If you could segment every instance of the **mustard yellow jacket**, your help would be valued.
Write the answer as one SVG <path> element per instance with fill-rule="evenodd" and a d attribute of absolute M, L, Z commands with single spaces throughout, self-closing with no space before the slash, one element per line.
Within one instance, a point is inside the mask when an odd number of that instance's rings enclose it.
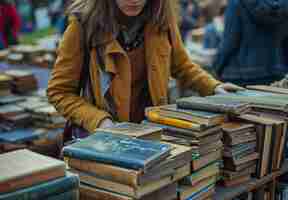
<path fill-rule="evenodd" d="M 77 89 L 79 82 L 83 58 L 81 40 L 81 27 L 76 18 L 72 17 L 58 49 L 58 56 L 54 67 L 52 71 L 47 93 L 49 100 L 64 117 L 92 132 L 96 129 L 103 119 L 112 117 L 107 111 L 105 105 L 105 99 L 102 91 L 106 92 L 110 82 L 105 81 L 102 77 L 103 72 L 101 72 L 97 59 L 95 47 L 91 49 L 90 62 L 90 75 L 92 84 L 92 88 L 96 101 L 94 106 L 83 98 L 77 95 Z M 170 33 L 160 32 L 151 24 L 145 25 L 145 39 L 144 43 L 145 49 L 145 59 L 148 71 L 148 77 L 149 89 L 153 105 L 162 105 L 168 103 L 168 81 L 171 76 L 181 81 L 183 85 L 196 89 L 200 92 L 202 96 L 213 94 L 215 87 L 220 83 L 213 78 L 190 60 L 182 42 L 177 25 L 170 26 Z M 121 96 L 114 97 L 115 101 L 130 102 L 131 87 L 128 84 L 131 77 L 131 73 L 128 69 L 130 64 L 126 52 L 122 49 L 117 40 L 114 40 L 107 45 L 104 52 L 105 71 L 113 75 L 113 81 L 120 80 L 117 86 L 122 92 Z"/>

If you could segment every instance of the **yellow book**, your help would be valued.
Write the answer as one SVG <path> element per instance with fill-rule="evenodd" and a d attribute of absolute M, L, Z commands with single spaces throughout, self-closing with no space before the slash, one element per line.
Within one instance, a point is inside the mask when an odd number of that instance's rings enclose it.
<path fill-rule="evenodd" d="M 196 131 L 201 131 L 205 129 L 207 127 L 204 125 L 202 125 L 183 120 L 170 117 L 162 116 L 156 111 L 158 110 L 153 110 L 147 109 L 145 114 L 149 121 L 165 125 L 177 127 L 177 128 L 190 129 Z"/>

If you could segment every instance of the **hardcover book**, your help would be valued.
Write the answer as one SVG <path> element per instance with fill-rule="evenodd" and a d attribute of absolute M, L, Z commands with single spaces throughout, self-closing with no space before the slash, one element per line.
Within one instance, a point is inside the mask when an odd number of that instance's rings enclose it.
<path fill-rule="evenodd" d="M 61 161 L 32 152 L 28 150 L 20 150 L 0 155 L 0 193 L 11 192 L 45 182 L 65 176 L 65 163 Z"/>
<path fill-rule="evenodd" d="M 162 128 L 142 124 L 138 124 L 127 122 L 122 122 L 124 123 L 120 123 L 115 126 L 111 128 L 99 129 L 95 130 L 97 135 L 97 131 L 108 132 L 108 133 L 125 135 L 141 139 L 156 140 L 160 141 L 161 140 L 162 132 Z"/>
<path fill-rule="evenodd" d="M 64 193 L 73 190 L 77 190 L 79 186 L 79 180 L 78 176 L 69 172 L 67 172 L 65 176 L 50 181 L 35 185 L 32 187 L 30 187 L 18 190 L 17 191 L 8 193 L 0 194 L 0 200 L 33 200 L 46 199 L 50 197 L 55 195 Z"/>
<path fill-rule="evenodd" d="M 179 108 L 188 109 L 194 109 L 208 111 L 213 112 L 217 112 L 231 114 L 235 114 L 237 115 L 242 114 L 250 110 L 249 103 L 244 103 L 240 101 L 231 101 L 227 99 L 220 99 L 204 97 L 196 97 L 192 97 L 184 98 L 177 100 L 177 105 Z"/>
<path fill-rule="evenodd" d="M 159 163 L 169 156 L 171 149 L 170 145 L 166 144 L 133 138 L 123 135 L 115 134 L 111 134 L 103 132 L 97 132 L 99 133 L 90 136 L 80 141 L 69 146 L 64 147 L 63 151 L 64 157 L 74 158 L 84 160 L 88 160 L 109 164 L 126 168 L 145 171 Z"/>

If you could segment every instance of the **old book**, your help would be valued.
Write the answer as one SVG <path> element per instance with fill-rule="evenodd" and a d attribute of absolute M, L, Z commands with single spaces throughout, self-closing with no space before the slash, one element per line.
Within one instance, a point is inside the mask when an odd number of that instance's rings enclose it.
<path fill-rule="evenodd" d="M 217 182 L 216 176 L 212 176 L 212 177 L 207 178 L 202 181 L 195 186 L 180 185 L 178 192 L 179 200 L 193 199 L 197 199 L 197 196 L 200 196 L 201 193 L 202 195 L 204 191 L 205 192 L 210 191 L 208 190 L 215 187 L 216 180 Z"/>
<path fill-rule="evenodd" d="M 227 170 L 239 173 L 239 172 L 252 166 L 257 164 L 257 160 L 253 160 L 236 166 L 234 165 L 224 165 L 224 169 L 222 170 Z"/>
<path fill-rule="evenodd" d="M 61 177 L 65 176 L 65 163 L 27 150 L 19 150 L 16 151 L 0 155 L 0 163 L 1 161 L 0 170 L 0 192 L 10 192 L 15 191 L 19 189 L 27 187 L 52 180 Z"/>
<path fill-rule="evenodd" d="M 176 169 L 185 165 L 191 162 L 192 158 L 191 154 L 191 148 L 179 145 L 174 144 L 170 144 L 172 147 L 171 155 L 167 159 L 160 163 L 156 166 L 150 169 L 144 173 L 140 171 L 133 170 L 105 164 L 95 162 L 76 159 L 71 159 L 69 158 L 65 159 L 69 166 L 74 169 L 85 172 L 91 173 L 100 178 L 107 179 L 116 182 L 136 187 L 140 185 L 144 185 L 150 182 L 159 180 L 160 179 L 175 174 Z"/>
<path fill-rule="evenodd" d="M 257 138 L 255 130 L 254 132 L 248 132 L 231 136 L 228 134 L 224 134 L 223 140 L 224 144 L 229 146 L 233 146 L 245 143 L 256 141 Z"/>
<path fill-rule="evenodd" d="M 37 184 L 32 187 L 30 187 L 18 190 L 17 191 L 8 193 L 0 194 L 0 200 L 23 200 L 27 199 L 32 200 L 46 199 L 54 195 L 63 193 L 74 190 L 78 190 L 79 186 L 79 179 L 77 175 L 66 172 L 66 176 L 58 178 L 57 179 L 46 182 L 39 184 Z"/>
<path fill-rule="evenodd" d="M 224 178 L 223 183 L 224 186 L 227 187 L 232 187 L 241 185 L 250 180 L 251 180 L 251 176 L 252 175 L 248 174 L 241 177 L 236 178 L 238 179 L 228 180 Z"/>
<path fill-rule="evenodd" d="M 229 135 L 233 135 L 234 133 L 238 134 L 240 131 L 240 133 L 244 131 L 244 132 L 248 132 L 252 131 L 251 132 L 255 130 L 254 124 L 249 123 L 237 122 L 226 122 L 221 125 L 223 132 L 229 134 Z"/>
<path fill-rule="evenodd" d="M 202 145 L 199 146 L 199 154 L 202 156 L 204 156 L 219 149 L 223 149 L 223 144 L 221 140 L 217 140 L 219 141 L 214 141 L 216 142 L 212 141 L 213 142 L 209 143 Z"/>
<path fill-rule="evenodd" d="M 196 185 L 203 180 L 213 176 L 217 176 L 220 174 L 220 170 L 219 165 L 220 165 L 217 161 L 206 166 L 205 167 L 194 172 L 190 175 L 185 177 L 180 183 L 183 185 L 189 185 L 194 186 Z"/>
<path fill-rule="evenodd" d="M 103 133 L 99 131 L 98 133 L 90 136 L 78 142 L 68 146 L 64 147 L 63 151 L 63 155 L 66 157 L 79 159 L 84 160 L 89 160 L 113 165 L 131 169 L 147 171 L 150 168 L 156 165 L 168 157 L 171 151 L 171 146 L 157 142 L 132 138 L 124 135 Z"/>
<path fill-rule="evenodd" d="M 192 160 L 192 166 L 191 166 L 193 171 L 196 171 L 207 165 L 208 165 L 208 164 L 221 159 L 222 155 L 222 149 L 220 149 L 201 157 L 198 159 Z"/>
<path fill-rule="evenodd" d="M 116 193 L 103 190 L 89 186 L 90 185 L 81 184 L 80 187 L 80 199 L 91 200 L 136 200 L 134 198 L 123 195 Z M 143 197 L 137 200 L 162 200 L 162 199 L 169 200 L 173 200 L 177 199 L 177 183 L 173 183 L 169 185 Z"/>
<path fill-rule="evenodd" d="M 11 104 L 13 104 L 25 101 L 25 98 L 21 96 L 10 95 L 8 96 L 4 96 L 0 98 L 0 105 Z"/>
<path fill-rule="evenodd" d="M 256 152 L 257 150 L 257 145 L 256 141 L 254 141 L 252 142 L 244 143 L 236 145 L 231 147 L 232 146 L 225 146 L 224 149 L 223 153 L 223 157 L 237 157 L 237 155 L 250 154 L 248 153 Z"/>
<path fill-rule="evenodd" d="M 243 164 L 251 161 L 256 160 L 259 158 L 259 154 L 257 152 L 253 152 L 255 153 L 252 153 L 248 155 L 238 159 L 234 159 L 232 156 L 232 158 L 226 157 L 224 159 L 224 164 L 226 167 L 226 165 L 230 166 L 233 165 L 235 166 Z"/>
<path fill-rule="evenodd" d="M 187 130 L 198 131 L 202 131 L 207 129 L 207 126 L 202 124 L 199 124 L 194 122 L 190 122 L 185 120 L 179 119 L 174 118 L 161 115 L 159 113 L 148 108 L 145 112 L 145 115 L 149 121 L 156 123 L 157 123 L 170 126 L 174 126 L 178 128 L 189 129 Z"/>
<path fill-rule="evenodd" d="M 197 110 L 185 109 L 177 108 L 177 105 L 172 104 L 174 105 L 169 105 L 147 108 L 151 111 L 156 112 L 160 115 L 164 117 L 166 117 L 178 119 L 188 121 L 193 123 L 202 124 L 209 127 L 212 126 L 219 125 L 225 121 L 226 121 L 226 115 L 221 113 L 216 113 L 204 111 Z"/>
<path fill-rule="evenodd" d="M 257 170 L 257 177 L 260 178 L 264 176 L 268 173 L 268 169 L 270 160 L 271 146 L 273 130 L 274 121 L 270 119 L 253 115 L 249 115 L 247 114 L 245 115 L 239 117 L 239 118 L 256 124 L 256 131 L 258 140 L 257 143 L 257 150 L 260 156 L 259 159 Z"/>
<path fill-rule="evenodd" d="M 162 132 L 162 128 L 158 128 L 158 127 L 141 124 L 130 123 L 128 122 L 123 122 L 125 123 L 120 123 L 115 126 L 111 128 L 99 129 L 98 130 L 105 132 L 116 134 L 120 134 L 129 136 L 141 139 L 154 140 L 156 140 L 160 141 L 161 140 Z M 97 129 L 96 132 L 97 134 Z"/>
<path fill-rule="evenodd" d="M 133 187 L 123 184 L 118 183 L 111 181 L 99 178 L 90 174 L 71 169 L 71 171 L 78 174 L 80 178 L 81 183 L 85 184 L 101 189 L 108 191 L 113 192 L 138 199 L 154 192 L 179 180 L 186 176 L 190 173 L 190 164 L 188 164 L 176 170 L 176 172 L 173 176 L 169 176 L 161 179 L 160 180 L 151 182 L 146 184 L 142 186 Z"/>
<path fill-rule="evenodd" d="M 151 126 L 155 126 L 163 129 L 164 131 L 163 135 L 164 134 L 172 136 L 183 137 L 187 138 L 188 137 L 196 138 L 203 137 L 217 133 L 221 132 L 221 127 L 219 126 L 209 127 L 209 128 L 205 130 L 199 131 L 188 129 L 182 128 L 178 128 L 172 125 L 167 125 L 159 123 L 155 123 L 150 121 L 144 121 L 141 123 Z"/>
<path fill-rule="evenodd" d="M 57 194 L 50 196 L 46 199 L 44 200 L 69 200 L 67 199 L 72 200 L 79 200 L 79 193 L 78 188 L 76 189 L 65 192 Z"/>
<path fill-rule="evenodd" d="M 248 103 L 243 103 L 239 101 L 238 102 L 234 101 L 233 102 L 229 100 L 225 99 L 215 99 L 203 97 L 198 97 L 194 96 L 192 97 L 184 98 L 177 100 L 177 105 L 179 108 L 188 109 L 194 109 L 208 111 L 213 112 L 217 112 L 231 114 L 235 114 L 237 115 L 242 114 L 250 110 Z"/>
<path fill-rule="evenodd" d="M 279 94 L 283 94 L 288 95 L 288 89 L 276 87 L 265 85 L 250 85 L 252 86 L 247 86 L 247 89 L 253 90 L 257 90 L 267 92 Z"/>
<path fill-rule="evenodd" d="M 224 169 L 222 172 L 223 178 L 225 178 L 227 180 L 233 180 L 245 175 L 249 174 L 250 175 L 255 173 L 256 171 L 256 165 L 253 165 L 249 167 L 242 170 L 238 172 L 231 171 L 227 170 Z"/>

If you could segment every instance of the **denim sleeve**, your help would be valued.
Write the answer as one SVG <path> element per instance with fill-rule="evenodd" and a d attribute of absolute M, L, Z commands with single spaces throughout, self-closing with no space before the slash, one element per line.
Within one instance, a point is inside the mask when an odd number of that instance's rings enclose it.
<path fill-rule="evenodd" d="M 241 24 L 242 26 L 241 19 L 241 9 L 239 4 L 239 0 L 230 0 L 225 14 L 225 28 L 222 42 L 221 42 L 217 56 L 213 65 L 217 71 L 218 75 L 221 74 L 226 64 L 227 65 L 229 61 L 229 60 L 233 54 L 237 53 L 237 51 L 240 45 L 241 35 Z"/>

